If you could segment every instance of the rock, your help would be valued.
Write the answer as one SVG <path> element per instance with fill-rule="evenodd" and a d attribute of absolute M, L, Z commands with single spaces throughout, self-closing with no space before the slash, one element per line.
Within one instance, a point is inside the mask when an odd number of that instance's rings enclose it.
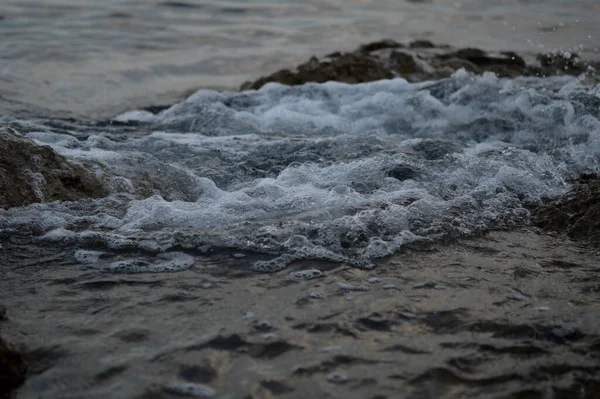
<path fill-rule="evenodd" d="M 332 383 L 339 384 L 341 384 L 347 382 L 348 378 L 346 374 L 339 372 L 335 372 L 333 373 L 332 373 L 327 376 L 327 380 Z"/>
<path fill-rule="evenodd" d="M 561 53 L 554 53 L 538 54 L 536 59 L 540 62 L 541 66 L 552 71 L 550 74 L 579 74 L 585 72 L 588 66 L 586 63 L 582 62 L 578 54 L 567 52 L 563 52 Z"/>
<path fill-rule="evenodd" d="M 41 146 L 29 139 L 21 136 L 12 129 L 0 130 L 0 207 L 6 208 L 22 206 L 37 202 L 43 202 L 57 200 L 72 201 L 88 197 L 95 198 L 102 197 L 108 194 L 105 188 L 92 172 L 83 166 L 69 161 L 64 157 L 57 154 L 50 146 Z"/>
<path fill-rule="evenodd" d="M 401 48 L 405 47 L 403 44 L 399 43 L 392 39 L 383 39 L 383 40 L 370 43 L 359 46 L 358 52 L 365 54 L 371 53 L 371 52 L 383 49 L 394 48 Z"/>
<path fill-rule="evenodd" d="M 463 67 L 467 70 L 478 74 L 487 71 L 493 72 L 502 77 L 512 77 L 520 75 L 529 74 L 526 70 L 526 64 L 523 58 L 512 52 L 503 52 L 496 55 L 491 55 L 482 50 L 474 48 L 467 48 L 439 55 L 438 59 L 444 61 L 440 64 L 455 68 L 458 67 Z"/>
<path fill-rule="evenodd" d="M 539 208 L 533 212 L 533 220 L 534 224 L 547 230 L 561 232 L 567 234 L 570 238 L 575 239 L 587 240 L 596 244 L 600 244 L 600 175 L 593 175 L 582 175 L 574 185 L 571 191 L 560 198 L 550 202 Z"/>
<path fill-rule="evenodd" d="M 544 54 L 526 54 L 520 55 L 511 51 L 489 52 L 475 48 L 455 48 L 445 45 L 437 45 L 427 40 L 416 40 L 406 46 L 391 39 L 386 39 L 361 45 L 355 52 L 347 53 L 335 52 L 322 59 L 313 57 L 307 62 L 298 66 L 296 70 L 281 70 L 269 76 L 260 78 L 254 82 L 245 82 L 240 90 L 257 89 L 269 82 L 277 82 L 289 85 L 298 85 L 310 82 L 338 81 L 348 83 L 360 83 L 400 76 L 411 82 L 418 82 L 448 77 L 461 68 L 476 74 L 492 72 L 501 77 L 531 76 L 578 75 L 589 70 L 588 78 L 593 82 L 598 82 L 598 76 L 595 71 L 600 70 L 600 62 L 583 62 L 578 55 L 565 52 Z"/>
<path fill-rule="evenodd" d="M 8 346 L 0 336 L 0 395 L 8 394 L 9 391 L 21 385 L 25 379 L 27 371 L 27 367 L 21 355 Z"/>
<path fill-rule="evenodd" d="M 427 40 L 415 40 L 409 44 L 410 49 L 430 48 L 434 48 L 436 47 L 431 41 Z"/>
<path fill-rule="evenodd" d="M 297 70 L 293 72 L 289 70 L 281 70 L 267 77 L 263 77 L 252 83 L 244 83 L 241 88 L 242 90 L 251 89 L 258 89 L 267 83 L 272 82 L 276 82 L 288 85 L 298 85 L 310 82 L 314 82 L 321 83 L 329 81 L 335 81 L 349 83 L 359 83 L 393 78 L 393 74 L 391 70 L 376 60 L 366 55 L 358 53 L 346 53 L 330 60 L 321 61 L 314 56 L 307 62 L 298 66 Z"/>
<path fill-rule="evenodd" d="M 404 52 L 393 51 L 390 55 L 390 60 L 395 70 L 400 76 L 404 76 L 416 73 L 421 71 L 412 55 Z"/>

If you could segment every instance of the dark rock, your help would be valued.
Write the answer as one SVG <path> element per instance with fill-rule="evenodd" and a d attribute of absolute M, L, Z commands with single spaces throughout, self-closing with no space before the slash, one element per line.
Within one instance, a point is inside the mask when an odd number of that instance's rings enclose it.
<path fill-rule="evenodd" d="M 392 48 L 400 48 L 405 47 L 403 44 L 399 43 L 394 40 L 390 39 L 383 39 L 383 40 L 370 43 L 360 46 L 358 51 L 363 54 L 367 54 L 378 50 Z"/>
<path fill-rule="evenodd" d="M 27 366 L 21 355 L 8 346 L 0 336 L 0 395 L 8 394 L 11 390 L 21 385 L 25 379 L 27 371 Z"/>
<path fill-rule="evenodd" d="M 263 77 L 252 83 L 245 83 L 241 88 L 242 90 L 249 89 L 258 89 L 267 83 L 272 82 L 276 82 L 288 85 L 298 85 L 310 82 L 314 82 L 321 83 L 329 81 L 336 81 L 348 83 L 359 83 L 379 80 L 384 79 L 389 79 L 393 77 L 392 71 L 373 58 L 360 53 L 345 53 L 336 58 L 325 61 L 321 61 L 314 56 L 307 62 L 299 66 L 296 71 L 284 70 L 279 71 L 267 77 Z"/>
<path fill-rule="evenodd" d="M 433 48 L 435 48 L 435 44 L 428 40 L 415 40 L 408 45 L 412 49 Z"/>
<path fill-rule="evenodd" d="M 551 70 L 553 74 L 559 74 L 563 73 L 576 74 L 585 72 L 588 66 L 586 63 L 582 62 L 578 54 L 572 53 L 549 53 L 545 54 L 538 54 L 537 59 L 540 62 L 541 66 Z"/>
<path fill-rule="evenodd" d="M 260 382 L 261 385 L 275 395 L 279 395 L 295 391 L 294 389 L 288 385 L 283 381 L 279 381 L 275 379 L 269 378 L 271 379 L 265 379 Z"/>
<path fill-rule="evenodd" d="M 240 90 L 257 89 L 269 82 L 277 82 L 288 85 L 298 85 L 310 82 L 338 81 L 348 83 L 361 83 L 400 76 L 412 82 L 419 82 L 449 77 L 456 71 L 463 68 L 469 72 L 476 74 L 487 72 L 493 72 L 499 77 L 573 75 L 578 75 L 589 70 L 587 78 L 591 83 L 598 82 L 598 75 L 596 71 L 600 70 L 600 62 L 583 62 L 577 54 L 564 53 L 560 54 L 545 54 L 537 56 L 537 61 L 529 64 L 525 60 L 535 60 L 535 54 L 518 54 L 510 51 L 490 52 L 475 48 L 458 49 L 445 45 L 435 45 L 427 40 L 415 40 L 407 47 L 391 39 L 361 45 L 355 52 L 347 53 L 334 52 L 321 60 L 315 57 L 293 70 L 281 70 L 269 76 L 260 78 L 254 82 L 245 82 Z"/>
<path fill-rule="evenodd" d="M 454 52 L 442 54 L 438 56 L 439 59 L 449 61 L 454 65 L 459 66 L 459 62 L 463 63 L 462 67 L 474 73 L 481 73 L 485 71 L 495 72 L 499 77 L 511 77 L 526 74 L 525 70 L 526 64 L 523 58 L 512 52 L 503 52 L 496 56 L 492 56 L 480 49 L 472 48 L 460 49 Z"/>
<path fill-rule="evenodd" d="M 404 76 L 420 72 L 420 69 L 417 64 L 413 56 L 404 52 L 393 51 L 390 55 L 390 61 L 394 68 L 400 76 Z"/>
<path fill-rule="evenodd" d="M 600 175 L 583 175 L 574 185 L 571 191 L 559 199 L 550 202 L 534 211 L 533 216 L 534 224 L 545 229 L 564 233 L 574 239 L 580 239 L 589 241 L 596 244 L 600 244 Z"/>
<path fill-rule="evenodd" d="M 184 380 L 189 382 L 200 383 L 209 383 L 217 377 L 217 371 L 211 366 L 209 362 L 205 360 L 202 364 L 198 365 L 187 365 L 181 366 L 179 372 L 179 376 Z"/>
<path fill-rule="evenodd" d="M 23 206 L 31 203 L 57 200 L 72 201 L 88 197 L 96 198 L 106 196 L 107 192 L 105 188 L 92 172 L 83 166 L 69 161 L 64 157 L 55 153 L 51 147 L 38 145 L 31 140 L 20 136 L 13 130 L 0 130 L 0 207 L 6 208 Z"/>

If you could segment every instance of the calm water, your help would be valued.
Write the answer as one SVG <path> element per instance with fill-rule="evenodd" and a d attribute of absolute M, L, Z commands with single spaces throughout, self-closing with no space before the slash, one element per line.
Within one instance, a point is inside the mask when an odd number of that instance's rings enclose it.
<path fill-rule="evenodd" d="M 321 55 L 334 50 L 350 50 L 367 41 L 390 37 L 403 41 L 420 37 L 461 46 L 479 46 L 491 49 L 532 50 L 579 48 L 580 52 L 592 57 L 598 51 L 600 30 L 597 25 L 600 3 L 594 0 L 470 0 L 458 1 L 436 0 L 344 0 L 278 1 L 270 0 L 226 1 L 204 0 L 109 0 L 103 1 L 81 0 L 3 0 L 0 5 L 0 113 L 15 114 L 19 112 L 96 117 L 107 117 L 136 106 L 170 103 L 199 87 L 237 87 L 245 80 L 285 67 L 293 66 L 313 54 Z"/>

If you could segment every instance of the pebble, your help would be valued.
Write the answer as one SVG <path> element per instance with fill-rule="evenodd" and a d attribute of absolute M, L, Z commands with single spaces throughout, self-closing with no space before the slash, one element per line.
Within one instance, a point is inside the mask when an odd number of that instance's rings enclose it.
<path fill-rule="evenodd" d="M 247 257 L 246 256 L 246 255 L 242 253 L 234 253 L 232 256 L 235 258 L 239 259 Z"/>
<path fill-rule="evenodd" d="M 549 311 L 550 309 L 550 307 L 546 306 L 538 306 L 540 307 L 536 307 L 535 310 L 542 312 Z"/>
<path fill-rule="evenodd" d="M 245 314 L 244 312 L 243 319 L 251 319 L 255 317 L 255 314 L 252 312 L 246 312 Z"/>
<path fill-rule="evenodd" d="M 309 297 L 315 299 L 321 299 L 325 296 L 320 292 L 316 291 L 312 291 L 309 293 Z"/>
<path fill-rule="evenodd" d="M 386 284 L 381 287 L 386 290 L 387 290 L 396 288 L 397 287 L 393 284 Z"/>
<path fill-rule="evenodd" d="M 268 321 L 262 320 L 258 320 L 254 322 L 253 321 L 252 325 L 254 329 L 261 331 L 266 331 L 272 329 L 273 329 L 273 327 Z"/>
<path fill-rule="evenodd" d="M 307 270 L 302 270 L 293 272 L 288 275 L 288 279 L 295 280 L 309 280 L 319 278 L 324 276 L 324 273 L 317 269 L 309 269 Z"/>
<path fill-rule="evenodd" d="M 335 373 L 331 373 L 327 378 L 328 381 L 332 383 L 343 383 L 347 381 L 348 379 L 347 375 L 343 374 L 345 373 L 337 372 L 333 372 Z"/>
<path fill-rule="evenodd" d="M 351 284 L 340 282 L 338 282 L 338 287 L 344 290 L 351 291 L 369 291 L 370 289 L 369 287 L 363 286 L 355 286 Z"/>
<path fill-rule="evenodd" d="M 277 338 L 277 335 L 274 333 L 266 333 L 262 335 L 262 338 L 265 340 L 273 340 Z"/>
<path fill-rule="evenodd" d="M 376 283 L 380 282 L 380 278 L 376 277 L 370 277 L 367 281 L 370 283 Z"/>

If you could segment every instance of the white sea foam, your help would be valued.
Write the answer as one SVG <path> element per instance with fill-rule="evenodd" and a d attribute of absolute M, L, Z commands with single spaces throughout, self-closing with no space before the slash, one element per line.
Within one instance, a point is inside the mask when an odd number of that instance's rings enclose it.
<path fill-rule="evenodd" d="M 68 157 L 94 164 L 114 193 L 107 199 L 37 205 L 0 212 L 0 228 L 32 228 L 37 232 L 72 231 L 81 246 L 101 243 L 110 249 L 138 249 L 160 254 L 176 247 L 191 250 L 210 246 L 273 254 L 273 260 L 255 263 L 254 270 L 276 272 L 295 259 L 324 259 L 372 268 L 372 260 L 396 252 L 409 242 L 475 234 L 484 230 L 528 224 L 529 206 L 568 190 L 567 180 L 580 172 L 600 170 L 600 88 L 580 87 L 574 79 L 498 79 L 489 73 L 479 78 L 463 71 L 443 81 L 412 84 L 400 79 L 353 85 L 332 82 L 291 87 L 270 83 L 257 92 L 221 93 L 205 90 L 156 115 L 129 113 L 116 119 L 140 122 L 140 129 L 150 129 L 152 133 L 116 139 L 113 132 L 98 131 L 79 141 L 68 135 L 37 131 L 28 135 Z M 115 271 L 151 270 L 158 265 L 113 263 Z"/>

